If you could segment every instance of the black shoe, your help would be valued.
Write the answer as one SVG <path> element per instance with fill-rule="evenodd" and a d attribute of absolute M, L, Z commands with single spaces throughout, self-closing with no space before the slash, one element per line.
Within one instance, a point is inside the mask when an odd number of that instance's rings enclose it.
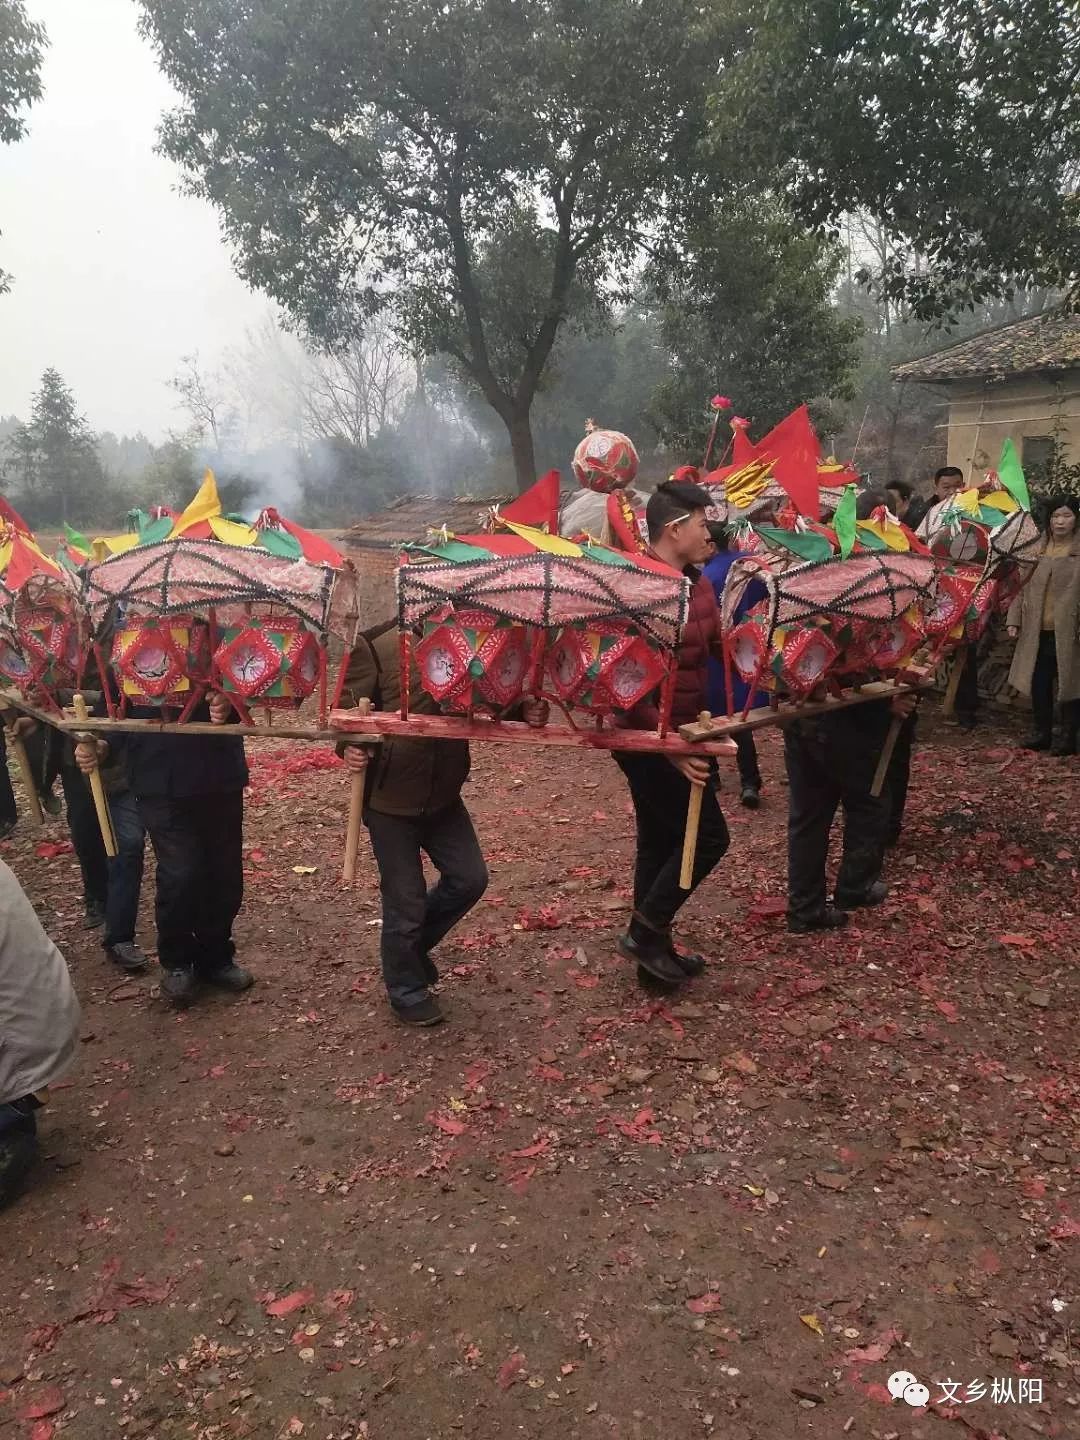
<path fill-rule="evenodd" d="M 1039 732 L 1031 735 L 1021 741 L 1021 748 L 1029 751 L 1040 752 L 1049 750 L 1051 746 L 1051 738 L 1049 734 Z"/>
<path fill-rule="evenodd" d="M 1063 758 L 1078 755 L 1078 738 L 1076 734 L 1066 736 L 1052 747 L 1052 755 L 1059 758 Z"/>
<path fill-rule="evenodd" d="M 635 963 L 656 980 L 673 985 L 681 984 L 688 976 L 682 967 L 669 952 L 665 938 L 654 930 L 649 929 L 636 919 L 632 919 L 628 931 L 617 941 L 617 949 L 623 957 Z"/>
<path fill-rule="evenodd" d="M 740 794 L 740 802 L 743 807 L 748 809 L 755 810 L 759 808 L 760 804 L 760 788 L 750 785 L 742 787 Z"/>
<path fill-rule="evenodd" d="M 148 967 L 149 962 L 145 953 L 139 945 L 133 942 L 121 942 L 105 947 L 105 952 L 108 958 L 126 973 L 139 973 L 145 971 Z"/>
<path fill-rule="evenodd" d="M 241 993 L 251 988 L 255 982 L 255 977 L 248 971 L 235 963 L 231 963 L 213 970 L 201 972 L 199 978 L 206 983 L 233 993 Z"/>
<path fill-rule="evenodd" d="M 105 907 L 103 903 L 95 900 L 87 900 L 85 904 L 84 929 L 91 930 L 98 928 L 105 923 Z"/>
<path fill-rule="evenodd" d="M 196 991 L 196 978 L 193 971 L 189 969 L 165 970 L 160 985 L 160 992 L 163 998 L 178 1008 L 186 1007 L 194 998 Z"/>
<path fill-rule="evenodd" d="M 703 974 L 707 966 L 705 957 L 695 952 L 688 952 L 677 949 L 673 944 L 669 943 L 668 950 L 669 955 L 681 969 L 687 978 L 696 978 Z"/>
<path fill-rule="evenodd" d="M 838 893 L 834 895 L 834 906 L 841 911 L 846 911 L 880 905 L 889 896 L 889 885 L 879 880 L 874 882 L 861 895 L 847 896 Z"/>
<path fill-rule="evenodd" d="M 849 923 L 849 916 L 841 910 L 826 905 L 822 911 L 810 918 L 788 916 L 787 928 L 790 933 L 803 934 L 842 928 Z"/>
<path fill-rule="evenodd" d="M 672 995 L 678 991 L 680 987 L 678 983 L 662 981 L 656 978 L 647 970 L 639 964 L 636 972 L 638 984 L 645 993 L 656 997 Z"/>
<path fill-rule="evenodd" d="M 0 1210 L 17 1198 L 23 1189 L 37 1157 L 37 1143 L 35 1129 L 18 1126 L 0 1131 Z"/>
<path fill-rule="evenodd" d="M 436 999 L 430 995 L 421 1000 L 410 1005 L 398 1005 L 391 1003 L 391 1009 L 398 1020 L 407 1025 L 420 1028 L 431 1028 L 444 1022 L 446 1017 Z"/>

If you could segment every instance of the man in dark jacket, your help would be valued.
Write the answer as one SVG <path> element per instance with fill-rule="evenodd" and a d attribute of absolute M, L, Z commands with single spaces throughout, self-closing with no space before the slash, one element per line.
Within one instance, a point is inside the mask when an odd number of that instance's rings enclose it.
<path fill-rule="evenodd" d="M 109 741 L 83 742 L 76 747 L 76 762 L 85 773 L 111 759 L 123 758 L 140 816 L 153 845 L 157 863 L 155 911 L 159 960 L 164 971 L 161 987 L 162 995 L 177 1007 L 189 1004 L 200 981 L 237 993 L 253 985 L 253 975 L 236 963 L 232 929 L 243 900 L 243 795 L 249 778 L 241 736 L 173 735 L 150 732 L 135 734 L 113 732 Z M 228 698 L 216 693 L 194 711 L 190 719 L 224 725 L 237 718 Z M 161 709 L 135 708 L 131 717 L 161 720 Z"/>
<path fill-rule="evenodd" d="M 382 903 L 381 955 L 383 976 L 392 1010 L 403 1023 L 428 1028 L 446 1019 L 430 989 L 440 978 L 430 953 L 483 896 L 489 875 L 471 819 L 460 794 L 470 771 L 470 752 L 466 741 L 386 737 L 372 753 L 357 744 L 341 746 L 349 772 L 366 775 L 364 817 L 379 872 Z M 355 706 L 362 699 L 371 700 L 377 710 L 398 710 L 401 698 L 400 651 L 397 628 L 389 624 L 360 637 L 352 653 L 343 688 L 342 704 Z M 415 667 L 410 682 L 410 712 L 438 714 L 438 706 L 422 689 Z M 548 711 L 545 702 L 528 701 L 523 714 L 528 723 L 544 724 Z M 439 872 L 439 881 L 429 890 L 424 879 L 424 853 Z"/>
<path fill-rule="evenodd" d="M 679 952 L 673 944 L 672 927 L 677 912 L 724 855 L 729 845 L 728 829 L 716 797 L 715 763 L 701 757 L 667 757 L 659 753 L 617 751 L 614 756 L 628 781 L 636 818 L 637 841 L 634 880 L 634 907 L 627 931 L 617 944 L 621 955 L 637 963 L 639 976 L 673 985 L 701 972 L 705 964 L 700 956 Z M 651 554 L 687 577 L 692 585 L 689 613 L 678 653 L 672 716 L 673 727 L 696 720 L 706 703 L 708 658 L 720 654 L 720 619 L 713 588 L 698 569 L 714 551 L 705 513 L 712 502 L 708 492 L 692 484 L 669 482 L 658 487 L 646 506 Z M 685 891 L 680 884 L 683 837 L 693 783 L 705 785 L 691 889 Z M 656 729 L 659 718 L 657 703 L 647 700 L 628 714 L 626 722 L 631 728 Z"/>

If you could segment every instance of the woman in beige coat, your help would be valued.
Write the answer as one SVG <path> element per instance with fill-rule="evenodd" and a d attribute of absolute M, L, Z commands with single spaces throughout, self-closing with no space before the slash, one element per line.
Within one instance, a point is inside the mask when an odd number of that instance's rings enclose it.
<path fill-rule="evenodd" d="M 1077 754 L 1080 725 L 1080 537 L 1077 500 L 1063 494 L 1048 501 L 1046 539 L 1033 576 L 1008 611 L 1008 632 L 1017 642 L 1007 683 L 1031 699 L 1036 730 L 1024 743 L 1025 748 L 1042 751 L 1052 748 L 1055 681 L 1064 734 L 1052 753 L 1064 756 Z"/>

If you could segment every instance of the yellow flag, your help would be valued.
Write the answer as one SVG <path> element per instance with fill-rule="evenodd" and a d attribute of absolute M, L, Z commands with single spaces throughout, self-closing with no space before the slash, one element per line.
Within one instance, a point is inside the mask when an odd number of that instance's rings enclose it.
<path fill-rule="evenodd" d="M 212 533 L 217 539 L 223 543 L 235 546 L 249 546 L 254 544 L 258 538 L 256 530 L 246 524 L 230 521 L 218 515 L 210 517 L 209 522 Z"/>
<path fill-rule="evenodd" d="M 502 518 L 501 522 L 512 532 L 527 541 L 537 549 L 554 555 L 572 558 L 581 558 L 583 554 L 581 547 L 573 542 L 534 527 L 521 524 Z"/>
<path fill-rule="evenodd" d="M 0 548 L 0 573 L 6 571 L 7 567 L 11 560 L 13 548 L 11 541 L 6 541 Z"/>
<path fill-rule="evenodd" d="M 94 556 L 96 560 L 104 559 L 111 555 L 117 555 L 125 553 L 136 546 L 140 540 L 138 534 L 133 532 L 121 535 L 97 539 L 93 542 Z"/>
<path fill-rule="evenodd" d="M 1003 489 L 994 491 L 981 497 L 981 504 L 985 507 L 998 510 L 1005 514 L 1011 514 L 1020 508 L 1015 498 L 1007 491 Z"/>
<path fill-rule="evenodd" d="M 176 539 L 192 526 L 221 514 L 221 506 L 213 471 L 207 468 L 200 489 L 176 522 L 168 539 Z"/>
<path fill-rule="evenodd" d="M 857 530 L 866 530 L 882 540 L 892 551 L 905 552 L 910 549 L 910 544 L 901 527 L 892 524 L 869 519 L 858 523 Z"/>
<path fill-rule="evenodd" d="M 953 497 L 953 503 L 957 509 L 973 516 L 978 514 L 980 502 L 980 496 L 978 488 L 971 488 Z"/>

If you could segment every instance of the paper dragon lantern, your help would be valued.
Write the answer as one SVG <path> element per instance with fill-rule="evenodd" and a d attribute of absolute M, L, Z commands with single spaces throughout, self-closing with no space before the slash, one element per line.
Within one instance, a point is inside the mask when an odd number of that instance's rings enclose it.
<path fill-rule="evenodd" d="M 397 575 L 399 622 L 404 661 L 415 655 L 423 689 L 441 704 L 458 710 L 480 707 L 501 710 L 527 696 L 547 693 L 558 702 L 586 708 L 601 717 L 633 705 L 668 676 L 687 611 L 689 587 L 681 575 L 647 556 L 632 556 L 600 544 L 574 542 L 512 518 L 509 509 L 493 518 L 494 534 L 435 537 L 437 542 L 409 547 Z M 531 491 L 521 501 L 532 504 Z"/>
<path fill-rule="evenodd" d="M 196 497 L 180 516 L 164 508 L 131 514 L 128 533 L 92 542 L 93 560 L 84 567 L 82 581 L 87 610 L 100 635 L 107 632 L 119 612 L 122 616 L 111 657 L 120 680 L 119 714 L 130 701 L 180 708 L 183 721 L 209 688 L 227 693 L 243 719 L 249 721 L 248 706 L 296 707 L 318 689 L 320 724 L 328 716 L 327 647 L 331 634 L 342 640 L 346 659 L 358 627 L 354 568 L 327 542 L 282 518 L 273 508 L 264 510 L 253 525 L 222 513 L 213 473 L 208 471 Z M 111 696 L 105 657 L 99 652 L 103 688 Z"/>
<path fill-rule="evenodd" d="M 423 687 L 440 705 L 457 710 L 492 709 L 499 712 L 521 701 L 533 658 L 528 628 L 478 610 L 457 611 L 448 606 L 441 614 L 426 621 L 414 652 Z"/>
<path fill-rule="evenodd" d="M 591 421 L 586 434 L 575 450 L 571 468 L 582 487 L 605 494 L 632 485 L 637 473 L 639 462 L 638 452 L 630 438 L 621 432 L 593 427 Z"/>

